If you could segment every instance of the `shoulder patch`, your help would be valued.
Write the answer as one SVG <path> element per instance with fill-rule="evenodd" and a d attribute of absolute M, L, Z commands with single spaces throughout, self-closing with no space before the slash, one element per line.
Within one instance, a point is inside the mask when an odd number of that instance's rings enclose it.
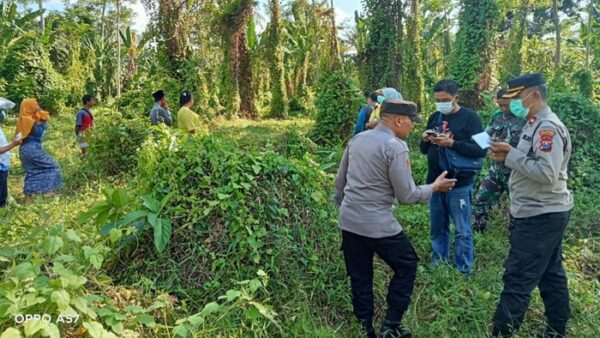
<path fill-rule="evenodd" d="M 556 133 L 554 130 L 544 129 L 545 130 L 540 130 L 539 133 L 540 139 L 539 150 L 545 152 L 550 152 L 552 149 L 553 142 L 553 138 Z"/>

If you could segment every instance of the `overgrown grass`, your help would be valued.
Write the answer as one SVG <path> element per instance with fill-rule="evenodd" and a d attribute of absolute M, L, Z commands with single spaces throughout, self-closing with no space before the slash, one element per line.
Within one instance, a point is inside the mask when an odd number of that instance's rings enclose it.
<path fill-rule="evenodd" d="M 476 253 L 475 276 L 466 280 L 450 267 L 431 268 L 428 264 L 430 256 L 428 206 L 401 206 L 394 210 L 420 256 L 416 287 L 406 322 L 416 337 L 484 337 L 489 335 L 492 318 L 502 286 L 502 265 L 508 252 L 507 209 L 505 200 L 494 212 L 489 231 L 482 235 L 475 234 Z M 274 305 L 275 320 L 281 329 L 266 321 L 248 323 L 241 320 L 242 314 L 223 317 L 219 320 L 207 318 L 208 329 L 197 335 L 213 337 L 251 337 L 272 336 L 297 337 L 359 337 L 358 328 L 352 313 L 349 286 L 339 246 L 339 231 L 332 221 L 329 228 L 319 229 L 315 265 L 311 272 L 281 270 L 278 277 L 268 281 L 278 293 L 259 291 L 260 301 Z M 6 210 L 0 210 L 0 242 L 3 248 L 13 248 L 26 239 L 36 227 L 60 223 L 80 234 L 89 246 L 100 237 L 94 225 L 77 226 L 75 220 L 79 213 L 87 210 L 96 202 L 103 199 L 101 188 L 106 186 L 136 184 L 125 179 L 88 181 L 82 169 L 78 148 L 73 137 L 71 116 L 61 116 L 53 119 L 44 147 L 59 161 L 65 177 L 66 187 L 58 199 L 38 199 L 32 204 L 21 204 L 23 176 L 18 157 L 14 155 L 9 183 L 11 194 L 18 200 Z M 565 264 L 568 272 L 573 316 L 569 324 L 571 337 L 600 337 L 600 235 L 598 223 L 600 212 L 597 207 L 597 194 L 576 194 L 576 205 L 564 244 Z M 95 278 L 95 289 L 87 292 L 115 297 L 115 290 L 136 290 L 134 297 L 142 304 L 164 291 L 178 295 L 177 306 L 155 318 L 159 325 L 153 329 L 140 326 L 135 333 L 140 337 L 153 336 L 160 337 L 173 336 L 177 319 L 193 315 L 196 311 L 188 304 L 195 303 L 207 304 L 218 299 L 187 299 L 175 290 L 159 290 L 153 280 L 140 276 L 134 284 L 112 285 L 103 268 L 99 271 L 91 272 L 87 279 Z M 217 121 L 213 128 L 214 134 L 237 142 L 242 149 L 288 151 L 280 147 L 281 140 L 288 140 L 290 130 L 304 136 L 313 124 L 311 120 L 273 121 L 269 120 L 258 122 L 239 120 L 235 121 Z M 536 290 L 519 337 L 534 337 L 544 326 L 543 304 Z M 379 321 L 385 310 L 385 295 L 391 271 L 377 259 L 375 279 L 376 314 Z M 413 147 L 412 164 L 417 182 L 424 182 L 426 167 L 425 158 Z M 342 148 L 330 150 L 315 147 L 312 160 L 336 163 Z M 299 289 L 289 288 L 297 279 L 310 286 Z M 2 127 L 8 135 L 12 135 L 13 125 Z M 0 333 L 12 324 L 0 322 Z M 9 269 L 9 264 L 0 262 L 0 269 Z M 334 172 L 336 166 L 328 166 L 327 171 Z M 338 216 L 331 213 L 330 218 L 334 219 Z"/>

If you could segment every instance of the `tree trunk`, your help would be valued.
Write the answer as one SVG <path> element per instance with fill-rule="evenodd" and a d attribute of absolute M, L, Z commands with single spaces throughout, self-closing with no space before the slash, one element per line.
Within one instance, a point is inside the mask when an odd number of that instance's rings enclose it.
<path fill-rule="evenodd" d="M 270 0 L 271 19 L 270 44 L 270 54 L 271 92 L 272 96 L 271 99 L 270 116 L 280 118 L 287 118 L 288 112 L 288 99 L 286 85 L 286 79 L 284 63 L 284 57 L 281 34 L 281 13 L 279 4 L 279 0 Z"/>
<path fill-rule="evenodd" d="M 246 33 L 249 20 L 253 12 L 253 0 L 241 0 L 236 8 L 228 13 L 224 13 L 221 19 L 221 25 L 225 49 L 224 61 L 226 64 L 224 71 L 224 83 L 223 90 L 228 100 L 227 115 L 229 117 L 242 115 L 241 116 L 252 119 L 257 117 L 252 86 L 253 81 L 252 70 L 251 54 L 247 44 L 247 40 Z"/>
<path fill-rule="evenodd" d="M 556 40 L 555 63 L 555 68 L 557 72 L 560 66 L 561 58 L 561 31 L 560 22 L 558 14 L 558 0 L 553 0 L 552 9 L 552 14 L 555 31 L 556 36 Z"/>
<path fill-rule="evenodd" d="M 116 26 L 117 32 L 116 36 L 117 40 L 117 73 L 116 77 L 117 85 L 117 97 L 121 97 L 121 49 L 120 26 L 120 0 L 116 0 L 117 17 L 117 21 Z"/>
<path fill-rule="evenodd" d="M 335 19 L 335 9 L 334 5 L 333 0 L 331 0 L 331 15 L 330 13 L 331 26 L 331 69 L 335 69 L 341 65 L 341 61 L 340 52 L 338 44 L 337 29 Z"/>
<path fill-rule="evenodd" d="M 422 60 L 421 41 L 421 16 L 419 0 L 411 0 L 411 15 L 408 28 L 408 40 L 405 71 L 403 84 L 404 86 L 406 98 L 415 102 L 420 108 L 425 104 L 424 88 L 424 78 L 423 80 L 424 69 Z"/>
<path fill-rule="evenodd" d="M 109 0 L 105 0 L 102 2 L 101 27 L 100 29 L 101 33 L 101 37 L 102 41 L 105 41 L 105 16 L 107 1 Z"/>
<path fill-rule="evenodd" d="M 587 27 L 586 51 L 586 68 L 589 69 L 590 67 L 591 41 L 592 35 L 592 29 L 593 7 L 593 1 L 595 0 L 589 0 L 588 14 Z"/>
<path fill-rule="evenodd" d="M 40 17 L 41 31 L 42 34 L 44 34 L 45 30 L 45 22 L 44 13 L 42 13 Z M 40 11 L 42 11 L 44 10 L 43 5 L 43 0 L 38 0 L 38 6 Z"/>

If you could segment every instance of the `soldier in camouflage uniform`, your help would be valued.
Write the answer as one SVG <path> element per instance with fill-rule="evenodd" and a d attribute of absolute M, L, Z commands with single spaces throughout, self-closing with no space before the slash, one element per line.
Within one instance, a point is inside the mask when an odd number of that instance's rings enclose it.
<path fill-rule="evenodd" d="M 475 198 L 475 202 L 473 206 L 473 228 L 477 231 L 482 231 L 486 228 L 491 207 L 499 202 L 504 192 L 508 192 L 508 181 L 510 176 L 511 170 L 500 162 L 491 162 L 489 171 L 485 178 L 481 183 Z M 494 141 L 508 142 L 511 146 L 516 147 L 519 141 L 521 135 L 521 131 L 526 121 L 513 115 L 509 109 L 509 100 L 501 97 L 506 93 L 506 89 L 502 88 L 497 93 L 496 97 L 500 110 L 494 114 L 486 131 Z"/>

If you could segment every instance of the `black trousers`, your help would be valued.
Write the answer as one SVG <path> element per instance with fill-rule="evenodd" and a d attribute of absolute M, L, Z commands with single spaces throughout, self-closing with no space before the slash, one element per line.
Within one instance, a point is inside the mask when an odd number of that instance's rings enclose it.
<path fill-rule="evenodd" d="M 531 294 L 534 288 L 538 287 L 545 306 L 545 314 L 547 318 L 549 328 L 559 334 L 565 334 L 566 324 L 570 316 L 569 298 L 566 275 L 562 265 L 562 249 L 561 245 L 566 227 L 570 217 L 570 211 L 566 212 L 550 213 L 522 219 L 511 218 L 510 229 L 510 241 L 511 247 L 505 263 L 505 270 L 503 278 L 504 286 L 494 318 L 494 328 L 493 332 L 495 336 L 508 336 L 519 329 L 529 304 Z"/>
<path fill-rule="evenodd" d="M 376 239 L 362 236 L 346 231 L 342 231 L 343 240 L 342 244 L 347 272 L 351 280 L 352 298 L 354 313 L 361 323 L 371 323 L 374 312 L 373 277 L 373 259 L 375 253 L 393 269 L 394 275 L 389 284 L 387 299 L 388 309 L 386 320 L 399 323 L 403 314 L 407 310 L 413 290 L 417 267 L 418 257 L 411 243 L 403 232 L 390 237 Z"/>
<path fill-rule="evenodd" d="M 7 184 L 8 176 L 8 171 L 0 171 L 0 207 L 4 207 L 5 205 L 8 194 L 8 182 Z"/>

